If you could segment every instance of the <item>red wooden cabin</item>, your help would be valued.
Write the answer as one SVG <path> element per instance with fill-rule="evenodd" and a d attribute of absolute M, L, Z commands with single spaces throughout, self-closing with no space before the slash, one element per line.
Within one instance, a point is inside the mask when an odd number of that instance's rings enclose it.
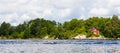
<path fill-rule="evenodd" d="M 94 33 L 92 34 L 99 35 L 99 30 L 95 28 L 94 28 L 90 31 Z"/>

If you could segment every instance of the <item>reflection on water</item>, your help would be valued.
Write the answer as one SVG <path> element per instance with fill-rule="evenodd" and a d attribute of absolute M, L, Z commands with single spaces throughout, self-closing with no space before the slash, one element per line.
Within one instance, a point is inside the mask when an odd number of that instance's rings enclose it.
<path fill-rule="evenodd" d="M 120 41 L 118 40 L 0 40 L 0 53 L 120 53 Z"/>

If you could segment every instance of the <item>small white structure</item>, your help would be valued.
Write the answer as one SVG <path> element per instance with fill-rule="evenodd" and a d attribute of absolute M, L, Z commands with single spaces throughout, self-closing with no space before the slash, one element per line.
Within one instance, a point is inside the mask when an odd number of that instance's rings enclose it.
<path fill-rule="evenodd" d="M 74 39 L 86 39 L 86 35 L 77 35 L 79 36 L 75 36 Z"/>

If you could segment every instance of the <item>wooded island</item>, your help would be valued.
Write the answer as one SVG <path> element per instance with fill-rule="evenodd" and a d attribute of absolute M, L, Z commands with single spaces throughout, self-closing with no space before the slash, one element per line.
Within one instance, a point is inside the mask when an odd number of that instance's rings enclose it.
<path fill-rule="evenodd" d="M 55 22 L 57 21 L 46 20 L 42 18 L 39 18 L 25 22 L 20 24 L 16 26 L 12 26 L 10 23 L 6 23 L 6 22 L 1 23 L 0 28 L 0 39 L 73 39 L 78 36 L 82 36 L 86 38 L 98 37 L 105 38 L 110 38 L 119 39 L 120 37 L 120 20 L 118 16 L 116 15 L 111 16 L 113 17 L 92 17 L 85 20 L 81 19 L 72 19 L 71 21 L 67 21 L 63 23 Z M 92 29 L 96 29 L 96 31 L 94 30 Z"/>

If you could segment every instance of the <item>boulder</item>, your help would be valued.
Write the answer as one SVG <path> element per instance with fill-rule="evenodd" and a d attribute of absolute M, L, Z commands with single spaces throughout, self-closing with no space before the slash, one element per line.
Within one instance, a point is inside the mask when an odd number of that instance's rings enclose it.
<path fill-rule="evenodd" d="M 50 37 L 46 36 L 45 35 L 44 39 L 48 39 Z"/>
<path fill-rule="evenodd" d="M 77 35 L 79 36 L 76 36 L 72 39 L 86 39 L 86 35 Z"/>

